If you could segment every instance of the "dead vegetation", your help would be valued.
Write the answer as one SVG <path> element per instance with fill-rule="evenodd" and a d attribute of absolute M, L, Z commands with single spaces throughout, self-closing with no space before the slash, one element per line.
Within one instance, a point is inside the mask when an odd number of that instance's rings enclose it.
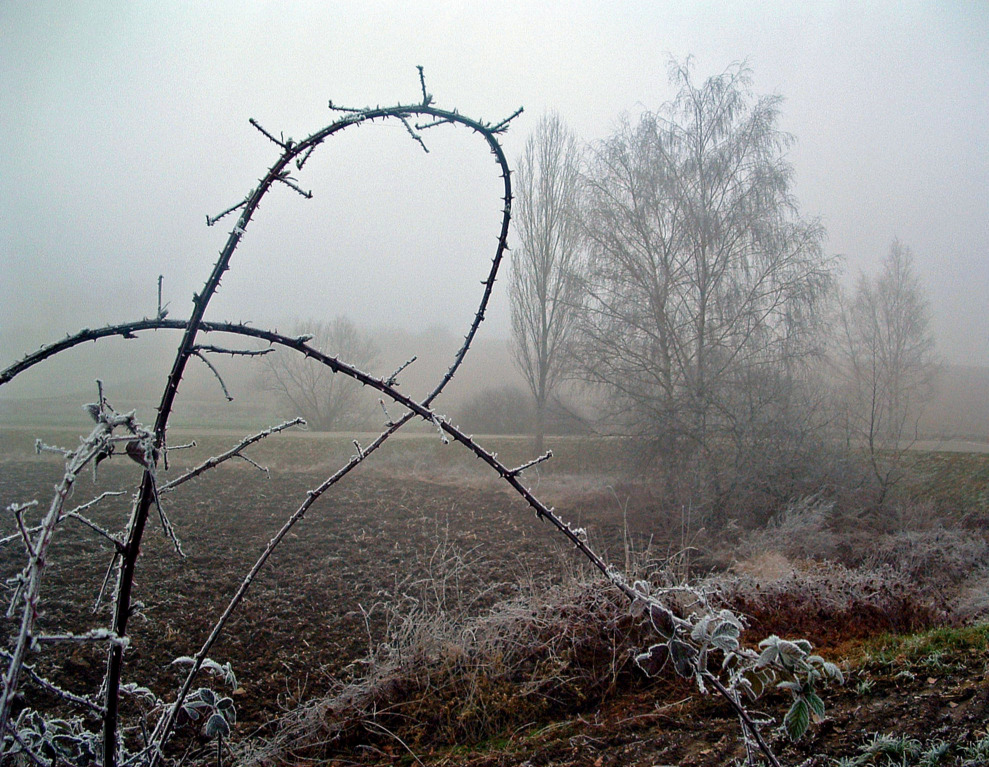
<path fill-rule="evenodd" d="M 652 753 L 663 744 L 687 764 L 720 764 L 743 755 L 738 745 L 695 749 L 696 736 L 685 723 L 652 713 L 683 702 L 691 688 L 673 675 L 652 683 L 634 666 L 633 658 L 649 640 L 649 631 L 604 582 L 573 573 L 553 586 L 531 582 L 510 597 L 478 611 L 460 609 L 466 593 L 403 593 L 389 605 L 388 636 L 355 667 L 355 674 L 330 695 L 287 713 L 273 738 L 246 743 L 240 757 L 252 764 L 358 761 L 381 764 L 403 759 L 435 764 L 510 764 L 526 755 L 545 754 L 531 764 L 592 763 L 581 758 L 568 762 L 558 740 L 550 747 L 540 734 L 557 728 L 593 743 L 590 732 L 626 705 L 629 721 L 662 722 L 666 735 L 654 734 L 650 748 L 640 737 L 636 752 Z M 624 525 L 624 547 L 632 566 L 668 588 L 687 578 L 716 604 L 745 617 L 747 643 L 771 634 L 805 637 L 856 676 L 869 664 L 876 637 L 927 636 L 930 630 L 953 631 L 982 614 L 989 548 L 983 535 L 972 532 L 973 512 L 937 516 L 938 500 L 924 489 L 938 484 L 937 468 L 952 470 L 952 462 L 929 455 L 930 471 L 920 475 L 883 519 L 818 495 L 792 503 L 763 529 L 702 531 L 695 537 L 690 567 L 683 552 L 668 556 L 678 536 L 652 537 L 652 548 L 634 550 L 642 535 L 628 532 L 657 501 L 652 493 L 627 494 L 624 508 L 611 495 L 611 519 Z M 774 733 L 775 747 L 785 753 L 812 755 L 857 758 L 860 765 L 883 764 L 868 747 L 878 734 L 859 727 L 846 711 L 855 698 L 843 690 L 828 695 L 829 715 L 820 731 L 803 744 L 788 746 Z M 957 660 L 953 678 L 936 676 L 937 684 L 955 685 L 964 700 L 987 658 L 984 645 Z M 922 724 L 895 705 L 891 724 L 908 741 Z M 898 659 L 889 665 L 888 676 L 900 675 L 883 700 L 890 706 L 911 672 Z M 601 740 L 612 745 L 595 764 L 616 764 L 617 742 L 628 735 L 623 724 Z M 979 728 L 966 730 L 941 728 L 972 748 L 979 748 Z M 779 697 L 766 701 L 766 712 L 781 720 L 786 701 Z M 441 572 L 458 571 L 464 564 L 457 556 L 442 561 Z M 731 728 L 731 717 L 723 712 L 715 730 L 724 733 Z M 449 577 L 437 571 L 428 583 L 446 583 Z M 859 697 L 870 692 L 866 685 L 855 688 Z M 961 745 L 946 756 L 963 754 Z"/>

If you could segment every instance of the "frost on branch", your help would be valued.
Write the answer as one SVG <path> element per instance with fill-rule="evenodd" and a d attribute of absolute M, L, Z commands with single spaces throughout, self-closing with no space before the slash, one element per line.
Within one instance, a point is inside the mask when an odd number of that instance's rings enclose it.
<path fill-rule="evenodd" d="M 140 331 L 173 330 L 182 333 L 173 365 L 161 397 L 153 427 L 139 425 L 132 414 L 118 414 L 105 400 L 101 385 L 98 401 L 85 407 L 96 425 L 77 450 L 55 449 L 66 460 L 66 471 L 47 513 L 34 525 L 22 518 L 34 507 L 27 503 L 9 507 L 18 521 L 18 533 L 4 542 L 21 541 L 27 563 L 15 580 L 11 611 L 21 617 L 20 632 L 8 653 L 0 710 L 0 733 L 5 751 L 20 750 L 30 762 L 45 763 L 55 760 L 156 765 L 183 715 L 203 724 L 202 734 L 217 740 L 218 757 L 236 716 L 232 700 L 195 681 L 202 670 L 236 686 L 232 669 L 209 659 L 212 648 L 277 546 L 326 491 L 371 456 L 392 435 L 415 418 L 435 427 L 444 443 L 458 442 L 485 463 L 534 509 L 538 517 L 567 538 L 595 568 L 646 614 L 662 640 L 637 659 L 644 670 L 656 672 L 669 662 L 680 675 L 694 678 L 702 690 L 713 688 L 734 706 L 748 738 L 776 765 L 739 695 L 755 693 L 760 678 L 790 691 L 798 708 L 788 716 L 794 732 L 819 709 L 814 684 L 834 677 L 833 670 L 801 645 L 765 645 L 763 664 L 739 643 L 742 621 L 726 611 L 712 612 L 702 599 L 686 618 L 664 605 L 661 595 L 651 595 L 592 550 L 585 529 L 571 527 L 521 483 L 521 474 L 550 457 L 550 452 L 512 469 L 435 411 L 434 403 L 460 367 L 485 316 L 497 274 L 506 252 L 512 201 L 511 173 L 497 137 L 521 110 L 493 124 L 436 107 L 420 68 L 421 101 L 387 107 L 345 108 L 329 104 L 336 113 L 335 122 L 299 141 L 270 132 L 251 122 L 280 153 L 256 186 L 234 205 L 206 221 L 210 226 L 236 211 L 240 212 L 187 320 L 167 320 L 160 287 L 155 318 L 82 332 L 27 356 L 0 373 L 0 385 L 34 365 L 82 342 L 115 335 L 131 339 Z M 379 120 L 397 120 L 424 150 L 423 133 L 439 125 L 460 125 L 480 136 L 494 155 L 504 187 L 497 242 L 478 306 L 462 344 L 442 379 L 421 401 L 399 393 L 397 377 L 414 357 L 384 380 L 310 346 L 311 336 L 291 337 L 241 324 L 206 322 L 206 310 L 263 197 L 273 187 L 286 186 L 305 197 L 311 196 L 288 171 L 292 163 L 300 172 L 315 149 L 339 131 Z M 261 356 L 265 353 L 199 343 L 200 334 L 219 332 L 266 341 L 380 392 L 386 428 L 374 439 L 356 444 L 357 454 L 309 491 L 264 548 L 197 651 L 176 661 L 189 670 L 173 699 L 166 704 L 125 679 L 125 652 L 129 644 L 128 620 L 141 612 L 131 593 L 148 516 L 156 511 L 165 534 L 181 554 L 181 549 L 162 502 L 162 495 L 234 456 L 267 471 L 243 452 L 258 439 L 302 422 L 299 418 L 251 437 L 166 484 L 159 484 L 157 463 L 167 455 L 166 435 L 175 400 L 191 357 L 198 357 L 215 375 L 226 398 L 232 397 L 208 354 Z M 112 559 L 97 602 L 108 592 L 113 603 L 113 620 L 105 630 L 77 637 L 69 634 L 38 635 L 35 630 L 41 579 L 51 541 L 61 519 L 72 518 L 113 543 Z M 101 686 L 98 716 L 102 732 L 94 735 L 76 720 L 42 716 L 25 706 L 13 721 L 13 702 L 24 676 L 43 688 L 25 659 L 47 642 L 98 641 L 108 646 L 106 673 Z M 83 514 L 83 506 L 66 513 L 65 504 L 80 471 L 122 454 L 140 467 L 142 478 L 126 528 L 119 533 L 98 527 Z M 149 702 L 158 719 L 137 729 L 123 726 L 119 705 L 120 693 Z M 54 754 L 49 733 L 57 733 L 74 751 Z M 384 400 L 403 411 L 390 417 Z"/>

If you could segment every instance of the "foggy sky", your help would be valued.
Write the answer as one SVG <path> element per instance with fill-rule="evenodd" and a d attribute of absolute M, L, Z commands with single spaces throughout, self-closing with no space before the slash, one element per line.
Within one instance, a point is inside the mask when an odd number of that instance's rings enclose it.
<path fill-rule="evenodd" d="M 861 270 L 874 273 L 894 236 L 910 247 L 931 294 L 940 353 L 947 362 L 989 365 L 989 4 L 978 2 L 801 3 L 629 2 L 226 2 L 197 3 L 4 1 L 0 10 L 0 368 L 42 343 L 79 328 L 154 314 L 157 275 L 163 274 L 172 317 L 186 316 L 234 220 L 207 229 L 204 219 L 241 200 L 278 154 L 247 122 L 253 116 L 272 133 L 301 138 L 333 121 L 327 101 L 354 107 L 420 99 L 415 65 L 422 64 L 437 105 L 493 121 L 525 108 L 503 141 L 512 163 L 543 110 L 556 109 L 585 142 L 606 138 L 621 114 L 655 109 L 672 96 L 665 72 L 668 56 L 695 56 L 695 82 L 747 59 L 757 92 L 784 95 L 782 128 L 794 135 L 795 192 L 805 216 L 821 218 L 829 233 L 827 252 L 844 255 L 848 282 Z M 478 138 L 448 126 L 426 133 L 427 156 L 397 124 L 352 128 L 322 146 L 298 179 L 316 198 L 308 202 L 286 188 L 273 189 L 251 225 L 207 317 L 283 325 L 293 317 L 348 315 L 361 325 L 466 328 L 493 251 L 499 220 L 501 186 L 493 159 Z M 509 335 L 506 267 L 483 334 Z"/>

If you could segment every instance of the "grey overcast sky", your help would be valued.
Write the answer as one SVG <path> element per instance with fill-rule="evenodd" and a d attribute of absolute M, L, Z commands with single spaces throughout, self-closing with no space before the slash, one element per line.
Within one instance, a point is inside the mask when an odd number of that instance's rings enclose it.
<path fill-rule="evenodd" d="M 157 275 L 163 274 L 173 317 L 187 313 L 233 221 L 206 228 L 205 219 L 240 200 L 275 157 L 275 148 L 247 124 L 252 116 L 273 132 L 301 138 L 333 120 L 327 101 L 355 107 L 418 99 L 416 64 L 422 64 L 438 105 L 495 120 L 525 107 L 503 143 L 513 161 L 541 113 L 556 109 L 585 142 L 607 137 L 621 114 L 657 108 L 672 95 L 665 75 L 668 57 L 694 56 L 697 81 L 744 59 L 752 69 L 755 92 L 785 96 L 781 127 L 794 134 L 795 192 L 805 216 L 821 217 L 829 233 L 828 252 L 845 256 L 846 279 L 876 270 L 894 235 L 911 248 L 931 294 L 941 355 L 950 362 L 989 365 L 989 4 L 985 0 L 868 2 L 466 2 L 253 2 L 249 0 L 198 2 L 1 0 L 0 5 L 0 366 L 72 329 L 154 313 Z M 262 324 L 345 313 L 363 325 L 466 326 L 495 241 L 500 205 L 496 166 L 476 137 L 445 127 L 428 136 L 429 156 L 412 143 L 399 124 L 352 129 L 324 145 L 298 180 L 317 195 L 312 202 L 276 188 L 252 224 L 209 316 Z M 508 337 L 507 270 L 484 333 Z"/>

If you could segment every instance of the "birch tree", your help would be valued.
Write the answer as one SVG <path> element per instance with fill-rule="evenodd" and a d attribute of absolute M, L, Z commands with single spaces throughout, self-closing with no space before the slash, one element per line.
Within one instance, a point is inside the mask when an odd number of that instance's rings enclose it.
<path fill-rule="evenodd" d="M 704 463 L 717 492 L 732 481 L 730 473 L 749 460 L 754 449 L 762 450 L 792 431 L 796 388 L 806 373 L 805 362 L 819 351 L 819 304 L 831 286 L 833 265 L 823 254 L 824 231 L 818 222 L 802 219 L 791 191 L 793 173 L 785 154 L 793 139 L 779 128 L 780 96 L 753 96 L 749 70 L 738 64 L 696 86 L 688 64 L 671 63 L 669 74 L 676 96 L 656 112 L 644 112 L 636 123 L 626 118 L 615 133 L 597 146 L 586 177 L 587 198 L 583 219 L 589 259 L 586 281 L 588 295 L 579 334 L 581 377 L 606 389 L 613 419 L 626 432 L 646 438 L 654 455 L 669 465 L 696 457 Z"/>

